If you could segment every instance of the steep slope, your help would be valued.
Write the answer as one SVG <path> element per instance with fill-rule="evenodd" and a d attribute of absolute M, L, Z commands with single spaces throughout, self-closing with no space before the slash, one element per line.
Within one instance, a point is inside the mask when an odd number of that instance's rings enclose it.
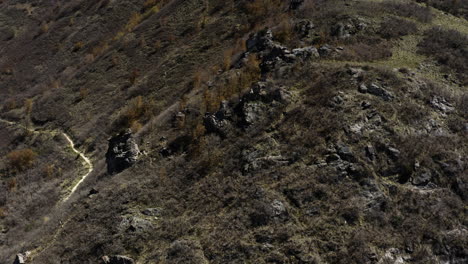
<path fill-rule="evenodd" d="M 125 255 L 139 263 L 465 263 L 468 259 L 467 199 L 468 163 L 468 24 L 464 2 L 449 5 L 435 1 L 335 1 L 311 0 L 297 1 L 261 0 L 227 1 L 214 0 L 66 1 L 30 1 L 6 0 L 0 2 L 0 101 L 2 108 L 0 128 L 1 161 L 0 166 L 0 263 L 12 263 L 16 254 L 23 253 L 29 263 L 113 263 L 117 257 L 103 260 L 103 256 Z M 108 163 L 127 161 L 118 171 L 108 169 Z M 125 131 L 132 131 L 122 142 L 115 142 Z M 118 156 L 117 161 L 110 161 L 108 152 Z"/>

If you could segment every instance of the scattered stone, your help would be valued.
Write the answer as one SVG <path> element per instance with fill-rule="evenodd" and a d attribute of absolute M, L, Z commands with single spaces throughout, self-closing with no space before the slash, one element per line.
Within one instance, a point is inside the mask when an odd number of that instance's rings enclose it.
<path fill-rule="evenodd" d="M 349 67 L 348 72 L 352 77 L 357 79 L 357 78 L 361 77 L 364 72 L 364 70 L 360 68 L 350 68 Z"/>
<path fill-rule="evenodd" d="M 374 83 L 373 83 L 368 87 L 367 92 L 373 95 L 380 97 L 386 101 L 389 101 L 393 99 L 394 97 L 394 95 L 385 89 Z"/>
<path fill-rule="evenodd" d="M 275 216 L 279 216 L 287 213 L 286 209 L 284 205 L 281 201 L 277 200 L 275 200 L 271 203 L 272 209 L 273 207 L 273 212 Z"/>
<path fill-rule="evenodd" d="M 159 208 L 147 208 L 143 210 L 142 209 L 141 213 L 147 216 L 153 216 L 157 217 L 161 215 L 161 209 Z"/>
<path fill-rule="evenodd" d="M 94 188 L 91 188 L 91 189 L 88 194 L 88 196 L 91 196 L 99 193 L 99 191 Z"/>
<path fill-rule="evenodd" d="M 444 113 L 448 113 L 454 111 L 455 109 L 452 104 L 448 103 L 444 98 L 438 96 L 434 96 L 430 101 L 431 106 L 432 106 L 437 109 Z"/>
<path fill-rule="evenodd" d="M 368 89 L 366 85 L 365 84 L 361 84 L 358 89 L 359 92 L 363 93 L 367 93 Z"/>
<path fill-rule="evenodd" d="M 293 55 L 296 57 L 304 59 L 313 58 L 318 58 L 320 55 L 318 51 L 315 47 L 305 47 L 303 48 L 297 48 L 292 50 Z"/>
<path fill-rule="evenodd" d="M 367 102 L 368 101 L 363 101 L 361 104 L 361 106 L 364 110 L 370 108 L 372 106 L 371 103 Z"/>
<path fill-rule="evenodd" d="M 388 153 L 392 159 L 398 159 L 400 156 L 400 151 L 397 149 L 392 147 L 388 147 L 387 150 Z"/>
<path fill-rule="evenodd" d="M 339 160 L 340 160 L 340 156 L 337 154 L 331 154 L 330 156 L 329 154 L 326 158 L 326 162 L 329 163 Z"/>
<path fill-rule="evenodd" d="M 308 20 L 301 20 L 295 25 L 295 29 L 300 39 L 309 38 L 310 36 L 311 31 L 314 27 L 314 26 L 312 22 Z"/>
<path fill-rule="evenodd" d="M 115 255 L 110 257 L 108 256 L 103 256 L 102 259 L 103 264 L 134 264 L 135 262 L 133 259 L 125 256 L 119 255 Z"/>
<path fill-rule="evenodd" d="M 372 145 L 368 145 L 365 147 L 365 151 L 366 155 L 369 159 L 369 160 L 373 161 L 375 159 L 376 155 L 376 153 L 374 147 Z"/>
<path fill-rule="evenodd" d="M 138 146 L 135 141 L 130 130 L 127 130 L 114 137 L 109 140 L 108 146 L 108 150 L 106 154 L 107 172 L 111 174 L 119 173 L 135 164 L 137 160 L 140 153 Z"/>
<path fill-rule="evenodd" d="M 153 224 L 149 221 L 138 217 L 133 216 L 129 216 L 123 218 L 119 226 L 119 229 L 123 232 L 128 231 L 138 233 L 143 233 L 147 232 L 153 228 Z"/>
<path fill-rule="evenodd" d="M 419 186 L 423 186 L 428 184 L 432 178 L 432 175 L 430 171 L 426 170 L 422 171 L 424 172 L 414 174 L 411 178 L 411 183 L 414 185 Z"/>
<path fill-rule="evenodd" d="M 355 158 L 353 153 L 349 147 L 342 144 L 339 144 L 337 147 L 337 152 L 341 159 L 348 161 L 353 161 L 354 159 Z"/>
<path fill-rule="evenodd" d="M 330 45 L 326 44 L 322 46 L 318 49 L 318 52 L 321 57 L 325 57 L 331 55 L 331 54 L 333 50 Z"/>

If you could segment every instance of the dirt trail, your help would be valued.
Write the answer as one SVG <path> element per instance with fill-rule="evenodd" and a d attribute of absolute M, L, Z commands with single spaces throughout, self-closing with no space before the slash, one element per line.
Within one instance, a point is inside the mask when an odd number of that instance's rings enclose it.
<path fill-rule="evenodd" d="M 75 144 L 68 134 L 65 133 L 58 130 L 38 130 L 27 127 L 21 124 L 3 119 L 0 118 L 0 122 L 4 123 L 10 126 L 15 126 L 28 131 L 35 134 L 40 133 L 44 133 L 52 135 L 56 135 L 61 134 L 64 136 L 68 143 L 68 145 L 75 153 L 79 155 L 82 160 L 84 161 L 83 164 L 87 169 L 85 174 L 81 176 L 79 181 L 74 185 L 69 194 L 66 195 L 60 202 L 66 202 L 73 194 L 77 190 L 80 185 L 90 174 L 93 170 L 93 166 L 90 160 L 84 153 L 80 151 L 75 148 Z"/>

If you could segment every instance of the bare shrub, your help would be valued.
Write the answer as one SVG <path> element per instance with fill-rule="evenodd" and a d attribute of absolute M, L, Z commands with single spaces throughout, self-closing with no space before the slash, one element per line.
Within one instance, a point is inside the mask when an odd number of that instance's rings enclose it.
<path fill-rule="evenodd" d="M 353 61 L 372 61 L 387 58 L 393 56 L 390 47 L 386 43 L 382 43 L 375 45 L 368 44 L 362 43 L 356 43 L 346 46 L 340 58 L 341 59 Z"/>
<path fill-rule="evenodd" d="M 468 42 L 468 37 L 455 30 L 448 30 L 438 27 L 433 27 L 424 33 L 424 38 L 418 45 L 420 53 L 434 57 L 439 63 L 456 72 L 457 72 L 459 78 L 462 82 L 462 84 L 468 84 L 468 51 L 465 46 Z"/>
<path fill-rule="evenodd" d="M 424 3 L 427 5 L 429 5 L 441 10 L 451 13 L 455 15 L 465 17 L 463 18 L 468 18 L 468 1 L 460 0 L 417 0 L 417 2 Z"/>
<path fill-rule="evenodd" d="M 382 4 L 386 12 L 388 12 L 398 16 L 409 17 L 417 19 L 418 21 L 427 23 L 432 21 L 433 15 L 431 11 L 428 7 L 424 7 L 417 4 L 413 2 L 391 1 L 384 1 Z"/>
<path fill-rule="evenodd" d="M 379 34 L 384 38 L 389 39 L 396 38 L 407 35 L 416 33 L 417 31 L 417 26 L 414 22 L 399 18 L 395 17 L 392 17 L 387 19 L 380 24 Z"/>
<path fill-rule="evenodd" d="M 31 167 L 36 159 L 37 155 L 33 150 L 29 149 L 23 149 L 21 150 L 16 150 L 9 153 L 8 153 L 6 157 L 8 161 L 9 166 L 14 170 L 17 171 L 22 171 Z"/>
<path fill-rule="evenodd" d="M 142 127 L 141 122 L 147 120 L 151 117 L 153 113 L 154 105 L 152 101 L 148 99 L 144 100 L 142 96 L 138 96 L 133 99 L 120 116 L 117 121 L 117 125 L 121 127 L 130 128 L 137 131 Z"/>

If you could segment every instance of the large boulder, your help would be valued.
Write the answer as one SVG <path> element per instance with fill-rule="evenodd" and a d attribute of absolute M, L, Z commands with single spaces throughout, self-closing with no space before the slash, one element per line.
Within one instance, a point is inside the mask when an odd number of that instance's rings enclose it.
<path fill-rule="evenodd" d="M 112 256 L 106 256 L 102 257 L 102 263 L 105 264 L 134 264 L 135 262 L 134 260 L 128 257 L 119 255 L 116 255 Z"/>
<path fill-rule="evenodd" d="M 137 160 L 140 153 L 138 146 L 134 139 L 130 130 L 127 130 L 110 139 L 108 145 L 108 150 L 106 156 L 107 170 L 109 174 L 113 174 L 118 173 L 132 166 Z"/>
<path fill-rule="evenodd" d="M 26 263 L 26 260 L 27 256 L 24 256 L 26 255 L 19 253 L 21 254 L 17 254 L 13 263 L 14 264 L 22 264 Z"/>

